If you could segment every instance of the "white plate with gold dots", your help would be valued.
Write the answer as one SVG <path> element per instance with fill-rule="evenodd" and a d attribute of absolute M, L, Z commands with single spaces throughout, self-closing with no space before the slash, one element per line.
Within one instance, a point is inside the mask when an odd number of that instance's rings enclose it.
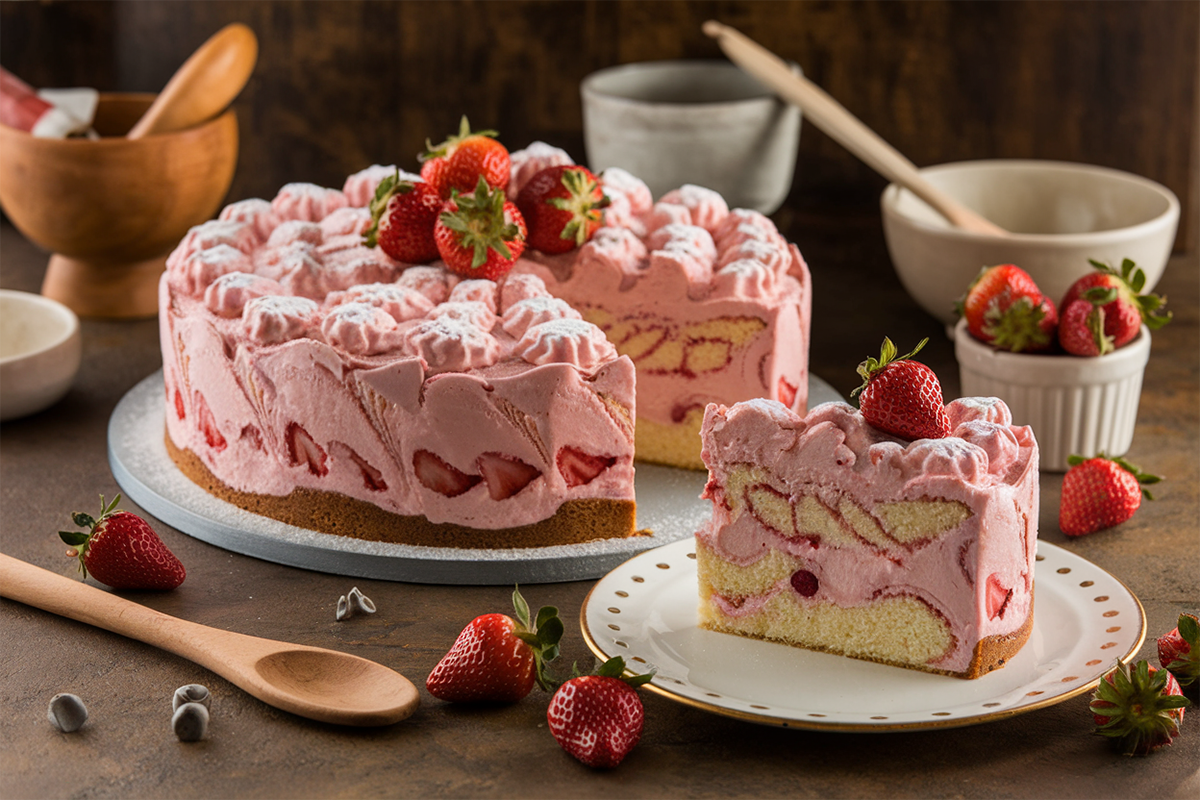
<path fill-rule="evenodd" d="M 964 726 L 1000 719 L 1051 705 L 1092 690 L 1114 663 L 1131 661 L 1145 639 L 1146 619 L 1141 603 L 1125 585 L 1100 567 L 1058 546 L 1039 542 L 1035 577 L 1036 603 L 1034 624 L 1028 642 L 1006 666 L 974 681 L 904 669 L 700 629 L 696 622 L 697 589 L 694 539 L 685 539 L 637 555 L 600 579 L 586 598 L 581 613 L 582 632 L 591 650 L 603 660 L 620 654 L 634 672 L 657 671 L 646 688 L 668 698 L 704 710 L 749 721 L 785 727 L 847 731 L 892 731 Z"/>

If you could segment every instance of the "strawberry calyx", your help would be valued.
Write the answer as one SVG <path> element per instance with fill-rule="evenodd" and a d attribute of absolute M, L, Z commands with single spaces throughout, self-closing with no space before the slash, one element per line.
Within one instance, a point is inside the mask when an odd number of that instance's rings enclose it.
<path fill-rule="evenodd" d="M 1095 733 L 1112 739 L 1124 755 L 1144 755 L 1159 747 L 1169 744 L 1178 733 L 1182 710 L 1192 704 L 1179 692 L 1178 685 L 1167 670 L 1155 670 L 1143 659 L 1127 672 L 1119 661 L 1101 680 L 1089 705 L 1097 725 Z"/>
<path fill-rule="evenodd" d="M 85 580 L 88 575 L 85 558 L 92 537 L 97 531 L 97 527 L 120 510 L 116 508 L 122 498 L 119 492 L 110 503 L 106 503 L 103 495 L 100 495 L 101 507 L 101 514 L 97 519 L 84 512 L 72 512 L 72 520 L 76 525 L 87 529 L 87 531 L 59 531 L 59 535 L 63 542 L 71 546 L 72 550 L 68 551 L 69 555 L 77 556 L 81 573 Z"/>
<path fill-rule="evenodd" d="M 881 346 L 880 358 L 869 357 L 858 365 L 857 372 L 863 379 L 863 383 L 852 391 L 850 396 L 854 397 L 865 389 L 872 378 L 890 364 L 896 362 L 910 359 L 918 353 L 928 341 L 928 337 L 920 341 L 908 354 L 897 357 L 898 350 L 889 337 L 885 337 Z"/>
<path fill-rule="evenodd" d="M 458 135 L 450 135 L 445 141 L 437 145 L 433 145 L 430 140 L 426 138 L 426 152 L 418 157 L 423 162 L 435 158 L 448 158 L 466 140 L 473 137 L 485 137 L 494 138 L 498 136 L 498 132 L 493 130 L 471 131 L 467 118 L 465 114 L 461 119 Z"/>
<path fill-rule="evenodd" d="M 535 680 L 539 687 L 546 691 L 552 691 L 558 684 L 548 672 L 547 667 L 548 662 L 553 661 L 559 655 L 559 643 L 565 631 L 564 625 L 558 614 L 558 608 L 551 606 L 543 606 L 533 618 L 530 614 L 530 608 L 516 586 L 512 596 L 517 625 L 512 634 L 532 648 L 535 661 Z"/>
<path fill-rule="evenodd" d="M 477 269 L 487 263 L 489 250 L 494 250 L 507 260 L 515 258 L 508 244 L 520 235 L 520 227 L 505 218 L 506 195 L 502 189 L 492 189 L 481 175 L 474 191 L 468 194 L 461 194 L 454 190 L 449 203 L 453 208 L 442 212 L 439 218 L 443 225 L 455 234 L 459 247 L 472 252 L 471 269 Z"/>
<path fill-rule="evenodd" d="M 1148 500 L 1154 500 L 1152 493 L 1144 487 L 1161 481 L 1163 477 L 1142 471 L 1140 467 L 1119 456 L 1113 457 L 1106 456 L 1103 452 L 1099 452 L 1095 456 L 1089 457 L 1073 454 L 1068 457 L 1068 466 L 1073 467 L 1094 459 L 1100 459 L 1110 461 L 1132 474 L 1142 488 L 1142 495 Z"/>
<path fill-rule="evenodd" d="M 414 184 L 410 181 L 401 179 L 398 167 L 393 175 L 387 176 L 377 186 L 375 194 L 368 207 L 372 217 L 372 223 L 364 234 L 364 242 L 367 247 L 375 247 L 377 243 L 377 236 L 380 222 L 392 197 L 409 193 L 414 190 Z"/>
<path fill-rule="evenodd" d="M 1200 682 L 1200 623 L 1196 616 L 1187 613 L 1179 615 L 1177 628 L 1165 637 L 1159 639 L 1158 646 L 1161 662 L 1166 651 L 1163 640 L 1169 637 L 1174 640 L 1173 657 L 1166 659 L 1162 666 L 1173 674 L 1183 688 L 1187 689 Z"/>
<path fill-rule="evenodd" d="M 610 197 L 601 193 L 601 199 L 597 201 L 594 196 L 601 191 L 599 183 L 589 171 L 582 169 L 567 169 L 562 172 L 561 182 L 567 193 L 567 197 L 551 197 L 546 201 L 555 208 L 571 215 L 570 219 L 564 226 L 559 238 L 566 240 L 573 240 L 575 247 L 581 247 L 588 241 L 590 228 L 593 224 L 599 224 L 603 218 L 603 209 L 611 204 Z"/>
<path fill-rule="evenodd" d="M 1117 288 L 1120 295 L 1137 308 L 1143 322 L 1152 330 L 1158 330 L 1171 321 L 1173 314 L 1161 308 L 1166 304 L 1166 297 L 1149 293 L 1142 294 L 1146 279 L 1144 271 L 1130 259 L 1124 258 L 1119 270 L 1106 263 L 1092 259 L 1088 261 L 1097 271 L 1114 277 L 1119 283 Z M 1117 297 L 1113 296 L 1108 302 Z"/>
<path fill-rule="evenodd" d="M 1012 302 L 1007 308 L 1002 310 L 997 306 L 990 307 L 984 314 L 984 332 L 989 336 L 994 347 L 1014 352 L 1019 352 L 1047 348 L 1051 342 L 1051 332 L 1042 324 L 1047 315 L 1042 302 L 1035 302 L 1035 297 L 1023 296 Z"/>

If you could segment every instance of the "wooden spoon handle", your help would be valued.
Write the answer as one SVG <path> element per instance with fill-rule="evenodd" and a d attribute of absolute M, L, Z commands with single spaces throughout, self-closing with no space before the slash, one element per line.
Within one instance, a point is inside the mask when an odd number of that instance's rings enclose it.
<path fill-rule="evenodd" d="M 702 25 L 704 32 L 716 41 L 730 59 L 748 73 L 801 109 L 812 122 L 883 176 L 907 188 L 957 226 L 968 230 L 995 235 L 1006 235 L 1005 231 L 946 195 L 921 176 L 914 164 L 854 116 L 824 90 L 802 76 L 794 73 L 784 61 L 735 29 L 710 19 Z"/>
<path fill-rule="evenodd" d="M 171 616 L 70 578 L 62 576 L 0 553 L 0 595 L 37 608 L 142 641 L 211 668 L 214 646 L 219 640 L 240 635 L 211 628 Z"/>
<path fill-rule="evenodd" d="M 197 49 L 172 77 L 152 105 L 128 133 L 126 138 L 137 139 L 149 135 L 186 129 L 212 118 L 225 109 L 237 96 L 251 75 L 257 59 L 258 47 L 255 33 L 242 23 L 233 23 L 221 29 Z"/>

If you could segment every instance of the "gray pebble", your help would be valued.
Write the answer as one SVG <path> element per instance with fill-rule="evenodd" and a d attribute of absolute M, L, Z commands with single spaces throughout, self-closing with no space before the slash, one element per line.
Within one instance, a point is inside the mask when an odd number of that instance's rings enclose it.
<path fill-rule="evenodd" d="M 342 621 L 351 617 L 358 613 L 373 614 L 376 610 L 375 604 L 360 591 L 357 587 L 353 587 L 348 595 L 342 596 L 338 599 L 336 617 L 337 621 Z"/>
<path fill-rule="evenodd" d="M 65 732 L 75 732 L 87 721 L 88 715 L 86 707 L 78 696 L 68 693 L 55 694 L 48 706 L 48 720 L 59 730 Z"/>
<path fill-rule="evenodd" d="M 208 689 L 202 685 L 196 684 L 190 684 L 182 686 L 175 690 L 172 702 L 173 711 L 177 711 L 180 706 L 186 703 L 198 703 L 202 705 L 207 709 L 211 709 L 211 697 Z"/>
<path fill-rule="evenodd" d="M 207 708 L 199 703 L 185 702 L 177 708 L 172 719 L 172 727 L 176 736 L 180 741 L 189 742 L 199 741 L 205 737 L 209 719 L 209 713 Z"/>

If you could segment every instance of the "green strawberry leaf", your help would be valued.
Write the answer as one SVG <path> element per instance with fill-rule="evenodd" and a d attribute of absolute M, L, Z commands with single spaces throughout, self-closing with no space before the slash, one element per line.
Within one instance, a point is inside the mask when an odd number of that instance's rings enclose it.
<path fill-rule="evenodd" d="M 1194 647 L 1200 642 L 1200 621 L 1194 616 L 1187 614 L 1181 614 L 1179 618 L 1177 628 L 1182 638 Z"/>
<path fill-rule="evenodd" d="M 89 534 L 78 531 L 59 531 L 59 535 L 63 542 L 72 546 L 78 546 L 86 543 L 89 538 Z"/>

